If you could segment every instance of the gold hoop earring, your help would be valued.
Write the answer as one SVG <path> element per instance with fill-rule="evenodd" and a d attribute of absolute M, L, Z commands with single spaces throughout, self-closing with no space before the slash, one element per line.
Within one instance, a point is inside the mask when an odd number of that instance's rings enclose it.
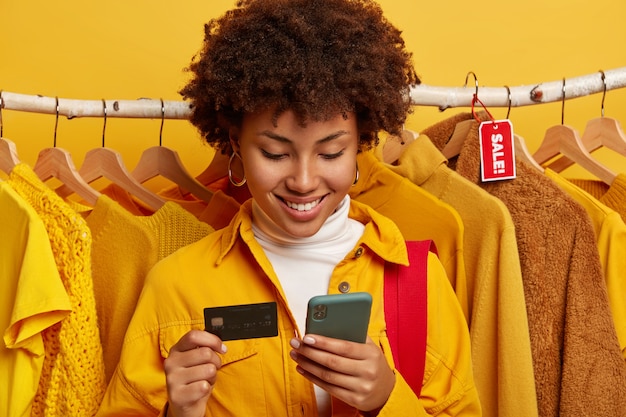
<path fill-rule="evenodd" d="M 352 185 L 352 186 L 356 185 L 359 179 L 359 174 L 360 176 L 359 172 L 358 163 L 356 165 L 356 172 L 354 181 Z"/>
<path fill-rule="evenodd" d="M 229 180 L 231 184 L 237 187 L 240 187 L 244 185 L 247 181 L 247 180 L 244 173 L 243 179 L 239 181 L 235 181 L 234 177 L 233 179 L 233 174 L 231 166 L 234 158 L 236 156 L 241 160 L 242 160 L 241 156 L 236 152 L 234 150 L 229 159 L 228 168 L 228 174 Z"/>

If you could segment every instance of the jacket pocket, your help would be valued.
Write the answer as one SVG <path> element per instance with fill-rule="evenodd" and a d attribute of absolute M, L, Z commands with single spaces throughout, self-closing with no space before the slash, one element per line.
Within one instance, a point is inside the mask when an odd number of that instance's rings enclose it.
<path fill-rule="evenodd" d="M 207 405 L 207 416 L 245 416 L 266 417 L 268 408 L 266 403 L 268 400 L 264 384 L 266 374 L 273 371 L 269 368 L 272 364 L 264 364 L 259 353 L 261 339 L 248 339 L 246 340 L 226 341 L 227 352 L 219 355 L 222 361 L 212 393 Z M 186 325 L 174 325 L 161 330 L 159 340 L 162 357 L 168 357 L 170 349 L 186 333 L 193 327 Z M 282 370 L 282 365 L 278 365 Z"/>

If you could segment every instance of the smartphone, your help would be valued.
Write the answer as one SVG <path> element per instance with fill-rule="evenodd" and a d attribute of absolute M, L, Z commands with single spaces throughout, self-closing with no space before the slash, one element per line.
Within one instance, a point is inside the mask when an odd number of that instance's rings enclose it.
<path fill-rule="evenodd" d="M 372 297 L 368 292 L 355 292 L 344 294 L 337 294 L 314 296 L 308 302 L 306 325 L 306 334 L 316 334 L 365 344 L 371 311 Z"/>

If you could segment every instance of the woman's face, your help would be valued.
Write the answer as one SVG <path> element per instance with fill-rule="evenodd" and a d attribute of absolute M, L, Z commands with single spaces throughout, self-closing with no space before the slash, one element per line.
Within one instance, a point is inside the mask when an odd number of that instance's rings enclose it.
<path fill-rule="evenodd" d="M 240 153 L 249 190 L 256 202 L 271 219 L 288 234 L 297 237 L 308 237 L 316 233 L 346 195 L 355 179 L 358 144 L 357 124 L 354 113 L 345 118 L 340 114 L 330 120 L 322 122 L 309 122 L 302 127 L 290 110 L 279 115 L 275 126 L 273 122 L 274 110 L 270 110 L 248 114 L 244 118 L 240 129 L 231 131 L 232 147 Z"/>

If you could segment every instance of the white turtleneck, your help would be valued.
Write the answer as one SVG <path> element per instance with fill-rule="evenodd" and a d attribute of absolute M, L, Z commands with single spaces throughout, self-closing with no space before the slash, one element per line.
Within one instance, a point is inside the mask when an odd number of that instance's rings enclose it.
<path fill-rule="evenodd" d="M 293 314 L 300 332 L 304 332 L 308 300 L 315 295 L 327 294 L 331 274 L 337 264 L 352 250 L 363 233 L 364 225 L 348 217 L 350 203 L 350 199 L 347 195 L 341 202 L 334 213 L 328 218 L 317 233 L 309 237 L 301 238 L 288 235 L 273 222 L 253 200 L 252 209 L 252 226 L 255 237 L 262 247 L 271 263 L 285 293 L 289 307 Z M 327 393 L 315 386 L 319 412 L 320 416 L 330 415 L 330 399 Z"/>

